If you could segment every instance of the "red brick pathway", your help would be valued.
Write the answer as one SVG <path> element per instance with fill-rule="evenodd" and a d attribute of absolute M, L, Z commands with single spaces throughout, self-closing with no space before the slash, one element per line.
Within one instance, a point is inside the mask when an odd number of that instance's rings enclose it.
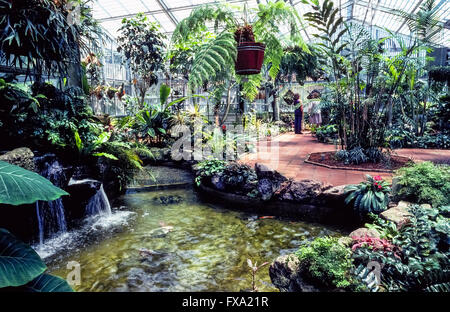
<path fill-rule="evenodd" d="M 321 143 L 310 134 L 303 134 L 285 133 L 275 138 L 268 142 L 262 141 L 257 144 L 258 153 L 244 155 L 241 161 L 252 165 L 257 162 L 262 163 L 278 171 L 287 177 L 297 180 L 306 179 L 311 179 L 334 185 L 353 184 L 361 182 L 364 178 L 364 174 L 379 175 L 387 179 L 391 179 L 392 174 L 387 173 L 332 169 L 305 163 L 304 161 L 309 154 L 316 152 L 333 151 L 337 148 L 334 145 Z M 411 157 L 414 161 L 437 160 L 450 160 L 450 150 L 424 149 L 400 149 L 395 151 L 396 155 Z"/>

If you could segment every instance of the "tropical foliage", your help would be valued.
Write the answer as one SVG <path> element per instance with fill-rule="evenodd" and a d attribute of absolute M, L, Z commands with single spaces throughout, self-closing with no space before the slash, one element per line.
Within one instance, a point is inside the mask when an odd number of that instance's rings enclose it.
<path fill-rule="evenodd" d="M 430 204 L 434 207 L 438 207 L 442 205 L 446 205 L 450 204 L 450 167 L 447 165 L 435 165 L 430 162 L 423 162 L 399 169 L 396 173 L 397 177 L 397 183 L 394 196 L 398 199 L 402 199 L 418 203 L 425 203 Z"/>
<path fill-rule="evenodd" d="M 302 246 L 296 253 L 299 259 L 302 269 L 307 271 L 307 273 L 317 286 L 329 289 L 343 288 L 352 289 L 356 288 L 359 285 L 358 281 L 351 276 L 350 271 L 352 268 L 351 250 L 345 247 L 338 242 L 338 238 L 328 237 L 319 237 L 306 246 Z"/>
<path fill-rule="evenodd" d="M 349 192 L 345 200 L 346 205 L 352 203 L 355 210 L 360 216 L 364 216 L 370 213 L 378 214 L 385 210 L 389 201 L 389 197 L 391 190 L 388 182 L 384 180 L 379 176 L 371 177 L 370 175 L 366 175 L 366 181 L 361 182 L 359 185 L 350 185 L 345 188 L 345 191 Z"/>
<path fill-rule="evenodd" d="M 29 246 L 19 240 L 5 229 L 0 229 L 0 290 L 11 290 L 12 287 L 21 287 L 14 290 L 47 292 L 52 291 L 72 291 L 71 287 L 61 278 L 45 274 L 46 266 L 34 250 Z M 40 199 L 46 201 L 56 199 L 67 193 L 53 185 L 51 182 L 35 173 L 13 165 L 4 162 L 0 162 L 0 177 L 3 182 L 0 191 L 0 204 L 7 204 L 18 205 L 28 203 L 33 203 Z"/>
<path fill-rule="evenodd" d="M 314 35 L 319 41 L 318 47 L 327 57 L 326 71 L 329 75 L 330 83 L 326 85 L 323 93 L 322 110 L 330 118 L 329 122 L 337 125 L 341 148 L 349 151 L 361 148 L 361 155 L 375 154 L 374 149 L 378 149 L 379 156 L 385 147 L 417 146 L 426 147 L 446 147 L 445 138 L 447 133 L 441 122 L 430 122 L 435 114 L 434 107 L 445 107 L 438 98 L 446 92 L 445 83 L 420 79 L 428 74 L 431 48 L 430 43 L 441 28 L 436 18 L 436 1 L 431 0 L 424 2 L 413 16 L 396 9 L 395 13 L 404 18 L 405 22 L 416 35 L 411 42 L 406 42 L 404 38 L 387 30 L 389 36 L 375 41 L 365 27 L 353 22 L 344 22 L 337 9 L 330 0 L 323 1 L 313 0 L 305 2 L 310 3 L 313 11 L 305 14 L 305 18 L 320 32 Z M 400 48 L 400 53 L 393 56 L 386 56 L 384 46 L 388 40 Z M 364 161 L 379 161 L 380 157 L 366 157 Z"/>
<path fill-rule="evenodd" d="M 150 87 L 158 82 L 157 71 L 163 68 L 164 63 L 163 60 L 165 50 L 164 41 L 165 37 L 160 30 L 160 25 L 149 21 L 148 17 L 143 14 L 138 14 L 134 17 L 129 19 L 125 18 L 122 21 L 122 27 L 119 29 L 120 35 L 117 39 L 118 44 L 118 51 L 123 53 L 125 62 L 129 63 L 131 69 L 134 75 L 133 82 L 139 90 L 140 94 L 140 102 L 143 103 L 147 91 Z"/>
<path fill-rule="evenodd" d="M 178 46 L 189 42 L 202 33 L 207 33 L 207 24 L 211 22 L 214 26 L 214 36 L 202 44 L 195 52 L 193 59 L 192 70 L 189 76 L 189 80 L 192 86 L 200 86 L 206 83 L 213 85 L 213 90 L 227 84 L 227 80 L 235 79 L 243 85 L 244 92 L 252 101 L 257 93 L 257 89 L 261 83 L 261 75 L 248 76 L 244 80 L 234 75 L 234 63 L 236 56 L 236 44 L 235 33 L 242 27 L 248 27 L 251 18 L 252 39 L 264 43 L 266 47 L 264 63 L 268 66 L 270 78 L 275 79 L 278 75 L 283 54 L 283 45 L 277 35 L 280 25 L 288 25 L 290 32 L 289 38 L 293 44 L 297 45 L 308 51 L 307 47 L 300 36 L 301 20 L 296 11 L 288 4 L 283 1 L 270 1 L 266 4 L 260 4 L 256 10 L 247 10 L 242 13 L 254 16 L 254 18 L 247 17 L 242 23 L 237 19 L 233 9 L 243 11 L 243 7 L 233 7 L 221 4 L 212 6 L 208 5 L 202 6 L 193 10 L 190 16 L 179 23 L 172 37 L 173 43 Z"/>
<path fill-rule="evenodd" d="M 439 209 L 430 209 L 419 206 L 413 206 L 409 208 L 411 215 L 408 223 L 401 228 L 398 234 L 393 237 L 390 242 L 385 242 L 381 248 L 371 248 L 371 244 L 359 244 L 352 256 L 357 266 L 360 262 L 365 265 L 370 261 L 377 261 L 381 266 L 381 284 L 387 291 L 423 291 L 427 292 L 450 291 L 450 275 L 448 270 L 449 260 L 448 246 L 450 233 L 448 225 L 449 210 L 447 206 Z"/>

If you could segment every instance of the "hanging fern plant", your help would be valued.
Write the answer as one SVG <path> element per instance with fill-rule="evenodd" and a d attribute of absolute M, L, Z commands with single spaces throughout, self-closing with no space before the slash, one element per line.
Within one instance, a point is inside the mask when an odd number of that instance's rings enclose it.
<path fill-rule="evenodd" d="M 237 77 L 234 69 L 236 58 L 236 38 L 263 43 L 266 47 L 264 60 L 264 64 L 269 70 L 269 74 L 272 79 L 276 78 L 280 69 L 280 65 L 283 54 L 283 45 L 280 32 L 281 26 L 288 26 L 289 32 L 287 38 L 290 44 L 302 47 L 305 51 L 309 51 L 300 34 L 302 23 L 300 17 L 294 8 L 282 0 L 270 1 L 266 4 L 259 4 L 257 8 L 249 10 L 249 23 L 241 22 L 235 18 L 235 10 L 243 12 L 243 7 L 232 7 L 226 4 L 206 5 L 197 8 L 192 11 L 190 16 L 180 22 L 174 32 L 172 39 L 173 45 L 180 45 L 190 41 L 192 37 L 197 37 L 208 31 L 208 25 L 212 24 L 215 38 L 200 45 L 195 53 L 192 68 L 189 77 L 190 84 L 195 87 L 201 86 L 206 82 L 213 83 L 222 79 L 224 71 L 230 72 L 231 79 L 244 81 L 244 94 L 249 100 L 253 100 L 256 96 L 262 80 L 261 76 L 257 75 Z M 216 50 L 211 47 L 216 46 L 217 42 L 221 42 Z"/>

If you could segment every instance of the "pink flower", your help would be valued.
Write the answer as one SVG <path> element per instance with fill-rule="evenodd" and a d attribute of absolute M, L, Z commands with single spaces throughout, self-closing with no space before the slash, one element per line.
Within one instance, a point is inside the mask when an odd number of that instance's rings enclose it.
<path fill-rule="evenodd" d="M 380 185 L 378 185 L 378 189 L 382 189 L 382 186 Z"/>
<path fill-rule="evenodd" d="M 382 180 L 381 176 L 375 176 L 374 179 L 376 181 L 381 181 Z"/>

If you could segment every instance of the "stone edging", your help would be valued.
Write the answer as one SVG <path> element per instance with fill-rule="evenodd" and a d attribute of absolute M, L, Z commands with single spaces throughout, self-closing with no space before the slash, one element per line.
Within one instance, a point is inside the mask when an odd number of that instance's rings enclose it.
<path fill-rule="evenodd" d="M 332 166 L 324 164 L 311 161 L 309 159 L 312 153 L 310 153 L 304 161 L 306 163 L 331 169 L 345 170 L 354 171 L 374 172 L 393 173 L 394 171 L 395 170 L 383 169 L 369 169 L 365 168 L 349 167 L 344 167 Z M 404 157 L 409 159 L 411 160 L 409 157 Z"/>

